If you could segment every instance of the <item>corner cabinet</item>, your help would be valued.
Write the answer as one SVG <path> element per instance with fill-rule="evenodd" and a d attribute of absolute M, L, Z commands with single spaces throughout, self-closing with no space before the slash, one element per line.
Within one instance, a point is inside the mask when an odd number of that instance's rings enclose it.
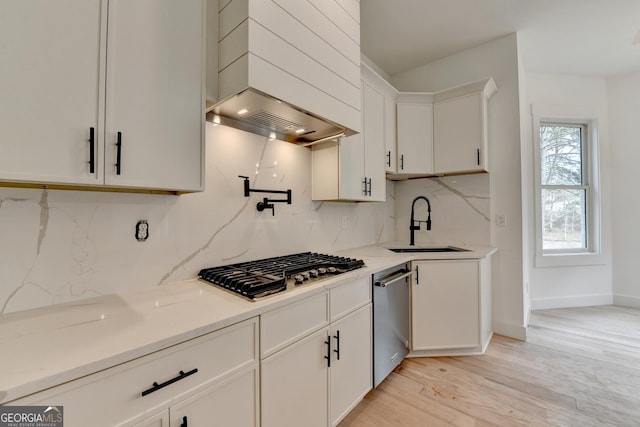
<path fill-rule="evenodd" d="M 74 426 L 110 427 L 115 426 L 196 426 L 217 424 L 238 427 L 259 427 L 259 328 L 258 318 L 253 318 L 228 327 L 41 392 L 10 402 L 9 405 L 49 405 L 53 402 L 65 408 L 65 425 Z"/>
<path fill-rule="evenodd" d="M 343 138 L 338 141 L 330 141 L 312 145 L 312 200 L 382 201 L 386 201 L 385 154 L 385 97 L 375 84 L 373 74 L 366 65 L 362 63 L 362 133 Z"/>
<path fill-rule="evenodd" d="M 170 192 L 203 190 L 205 16 L 206 8 L 204 0 L 187 0 L 178 3 L 170 0 L 72 0 L 64 3 L 36 0 L 27 2 L 11 1 L 0 4 L 0 26 L 11 42 L 0 46 L 4 74 L 0 87 L 3 96 L 0 104 L 0 184 L 37 187 L 68 188 L 112 188 L 168 191 Z"/>
<path fill-rule="evenodd" d="M 478 354 L 483 353 L 492 335 L 491 316 L 490 262 L 488 258 L 481 259 L 412 261 L 413 274 L 411 286 L 411 351 L 408 357 Z"/>
<path fill-rule="evenodd" d="M 433 162 L 433 107 L 431 94 L 413 93 L 402 93 L 398 95 L 397 106 L 397 173 L 404 175 L 427 175 L 434 173 Z"/>
<path fill-rule="evenodd" d="M 261 427 L 336 426 L 360 401 L 372 387 L 371 287 L 369 278 L 362 278 L 320 294 L 267 313 L 261 317 L 261 338 L 263 358 L 261 362 Z"/>
<path fill-rule="evenodd" d="M 433 115 L 434 167 L 436 173 L 456 173 L 489 172 L 488 157 L 488 126 L 487 107 L 489 98 L 495 93 L 497 89 L 493 79 L 489 79 L 471 83 L 436 93 L 434 97 Z"/>

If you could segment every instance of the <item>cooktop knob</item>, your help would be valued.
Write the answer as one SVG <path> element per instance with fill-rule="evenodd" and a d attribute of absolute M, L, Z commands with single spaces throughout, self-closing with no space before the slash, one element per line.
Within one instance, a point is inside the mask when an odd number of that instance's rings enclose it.
<path fill-rule="evenodd" d="M 335 274 L 337 271 L 338 270 L 334 267 L 330 267 L 327 269 L 328 273 L 333 274 Z"/>
<path fill-rule="evenodd" d="M 309 272 L 312 277 L 317 278 L 319 275 L 319 270 L 313 269 L 309 271 Z"/>
<path fill-rule="evenodd" d="M 327 268 L 326 268 L 323 267 L 318 269 L 318 273 L 321 275 L 323 275 L 327 273 Z"/>
<path fill-rule="evenodd" d="M 301 275 L 303 276 L 304 280 L 309 280 L 310 278 L 310 273 L 308 272 L 302 272 Z"/>
<path fill-rule="evenodd" d="M 301 284 L 304 282 L 304 276 L 300 274 L 298 274 L 294 276 L 294 280 L 296 285 Z"/>

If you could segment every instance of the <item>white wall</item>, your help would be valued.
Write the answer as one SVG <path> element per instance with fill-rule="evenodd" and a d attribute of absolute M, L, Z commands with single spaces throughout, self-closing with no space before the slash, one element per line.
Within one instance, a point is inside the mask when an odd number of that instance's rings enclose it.
<path fill-rule="evenodd" d="M 517 34 L 512 34 L 477 47 L 393 76 L 391 82 L 399 91 L 436 91 L 493 76 L 499 90 L 489 101 L 490 169 L 490 193 L 491 243 L 499 249 L 493 259 L 493 311 L 494 329 L 496 333 L 523 339 L 525 338 L 524 286 L 523 282 L 521 177 L 520 114 L 517 43 Z M 496 227 L 493 220 L 494 214 L 504 214 L 506 218 L 506 227 Z"/>
<path fill-rule="evenodd" d="M 123 291 L 129 291 L 195 277 L 198 271 L 204 267 L 311 250 L 330 252 L 394 239 L 394 220 L 393 183 L 387 185 L 389 203 L 323 203 L 311 201 L 311 153 L 309 149 L 280 141 L 275 141 L 237 130 L 207 123 L 206 192 L 176 196 L 49 190 L 0 188 L 0 315 L 6 313 Z M 252 176 L 251 187 L 271 189 L 292 189 L 293 205 L 275 204 L 275 217 L 268 211 L 259 214 L 254 206 L 264 195 L 258 194 L 246 199 L 243 194 L 243 182 L 237 175 Z M 149 220 L 150 236 L 146 243 L 137 242 L 134 237 L 135 223 L 141 219 Z"/>
<path fill-rule="evenodd" d="M 527 161 L 527 174 L 523 174 L 524 187 L 527 192 L 524 196 L 531 216 L 526 228 L 529 238 L 529 260 L 531 267 L 530 289 L 532 308 L 538 309 L 605 304 L 610 304 L 612 300 L 611 220 L 610 170 L 607 86 L 605 78 L 597 78 L 526 73 L 526 100 L 528 111 L 523 115 L 524 141 L 525 150 L 523 158 Z M 601 247 L 603 256 L 599 257 L 596 265 L 550 267 L 540 267 L 535 265 L 535 233 L 533 197 L 534 191 L 533 161 L 534 155 L 531 104 L 560 106 L 565 111 L 580 110 L 588 111 L 598 119 L 600 168 L 601 222 Z"/>
<path fill-rule="evenodd" d="M 638 189 L 638 159 L 640 159 L 640 141 L 638 127 L 640 113 L 640 72 L 629 75 L 608 79 L 609 97 L 609 108 L 611 144 L 611 163 L 612 179 L 611 192 L 614 206 L 613 215 L 613 297 L 615 304 L 640 307 L 640 284 L 637 266 L 640 255 L 640 224 L 639 220 L 640 200 Z"/>

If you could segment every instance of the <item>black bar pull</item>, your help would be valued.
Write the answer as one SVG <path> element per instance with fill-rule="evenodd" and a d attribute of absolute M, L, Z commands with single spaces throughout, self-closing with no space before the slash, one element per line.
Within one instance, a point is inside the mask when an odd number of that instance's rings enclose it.
<path fill-rule="evenodd" d="M 336 348 L 334 351 L 337 355 L 337 360 L 340 360 L 340 332 L 338 329 L 336 332 L 336 336 L 335 334 L 334 337 L 336 340 Z"/>
<path fill-rule="evenodd" d="M 116 174 L 119 175 L 121 174 L 121 164 L 122 142 L 122 134 L 121 132 L 117 132 L 117 141 L 116 146 L 117 150 L 116 157 Z"/>
<path fill-rule="evenodd" d="M 480 150 L 478 147 L 477 152 L 477 164 L 479 167 L 480 163 Z"/>
<path fill-rule="evenodd" d="M 391 151 L 389 150 L 386 157 L 387 157 L 387 166 L 390 167 L 391 167 Z"/>
<path fill-rule="evenodd" d="M 420 284 L 419 283 L 419 268 L 416 264 L 415 271 L 416 285 Z"/>
<path fill-rule="evenodd" d="M 404 156 L 403 153 L 400 157 L 400 167 L 402 171 L 404 168 Z"/>
<path fill-rule="evenodd" d="M 159 384 L 156 382 L 154 382 L 152 387 L 142 392 L 140 395 L 145 396 L 163 388 L 185 378 L 198 372 L 197 368 L 192 370 L 185 373 L 182 369 L 179 373 L 179 375 L 163 383 Z"/>
<path fill-rule="evenodd" d="M 367 177 L 364 177 L 362 182 L 363 186 L 363 195 L 367 195 L 368 184 Z"/>
<path fill-rule="evenodd" d="M 368 193 L 369 196 L 372 196 L 372 178 L 369 178 L 369 182 Z"/>
<path fill-rule="evenodd" d="M 90 134 L 89 139 L 88 141 L 90 145 L 89 147 L 90 151 L 89 158 L 89 169 L 91 174 L 95 173 L 95 129 L 94 127 L 90 127 Z"/>
<path fill-rule="evenodd" d="M 327 358 L 327 365 L 330 369 L 331 365 L 331 342 L 330 337 L 327 337 L 327 340 L 323 342 L 327 345 L 327 353 L 324 357 L 326 360 Z"/>
<path fill-rule="evenodd" d="M 180 427 L 188 427 L 188 423 L 187 416 L 183 416 L 182 423 L 181 422 Z"/>

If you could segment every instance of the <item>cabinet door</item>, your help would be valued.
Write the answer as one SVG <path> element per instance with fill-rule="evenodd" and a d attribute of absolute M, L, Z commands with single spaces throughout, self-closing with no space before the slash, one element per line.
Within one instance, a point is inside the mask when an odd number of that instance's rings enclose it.
<path fill-rule="evenodd" d="M 473 347 L 479 345 L 479 265 L 477 260 L 459 260 L 455 261 L 420 261 L 411 263 L 417 270 L 412 279 L 412 350 L 451 349 Z"/>
<path fill-rule="evenodd" d="M 327 361 L 325 357 L 328 353 L 328 345 L 324 342 L 329 342 L 328 329 L 324 328 L 269 357 L 263 360 L 261 366 L 261 427 L 326 427 L 328 418 L 327 410 L 328 404 L 328 384 Z"/>
<path fill-rule="evenodd" d="M 134 424 L 133 427 L 169 427 L 169 410 L 165 410 L 141 422 Z"/>
<path fill-rule="evenodd" d="M 339 148 L 339 198 L 345 200 L 366 200 L 364 179 L 365 175 L 364 160 L 364 146 L 365 144 L 364 135 L 361 133 L 340 139 Z"/>
<path fill-rule="evenodd" d="M 73 0 L 61 1 L 39 0 L 3 0 L 0 5 L 0 52 L 2 75 L 0 79 L 0 175 L 0 181 L 11 181 L 98 184 L 98 174 L 89 172 L 90 152 L 89 140 L 90 128 L 94 128 L 94 147 L 96 158 L 102 140 L 97 129 L 101 129 L 99 94 L 104 81 L 100 71 L 104 60 L 104 39 L 101 35 L 102 0 Z"/>
<path fill-rule="evenodd" d="M 385 128 L 384 132 L 385 138 L 385 168 L 386 172 L 393 173 L 397 173 L 396 136 L 396 106 L 394 100 L 385 98 L 384 103 L 384 124 Z"/>
<path fill-rule="evenodd" d="M 330 404 L 331 424 L 334 426 L 350 412 L 372 387 L 372 316 L 371 303 L 364 307 L 333 323 L 330 331 L 332 342 L 332 359 L 330 371 Z"/>
<path fill-rule="evenodd" d="M 382 94 L 377 91 L 365 82 L 363 82 L 363 102 L 364 154 L 364 175 L 368 181 L 368 192 L 365 200 L 376 201 L 384 201 L 386 198 L 386 183 L 384 161 L 384 98 Z"/>
<path fill-rule="evenodd" d="M 203 0 L 136 0 L 110 0 L 107 63 L 105 142 L 105 181 L 107 185 L 115 186 L 183 190 L 202 190 L 204 119 L 204 32 L 205 8 Z M 120 168 L 115 167 L 120 150 Z M 121 144 L 118 150 L 118 134 Z"/>
<path fill-rule="evenodd" d="M 433 173 L 433 106 L 430 104 L 413 104 L 397 103 L 397 137 L 398 157 L 398 174 L 426 174 Z"/>
<path fill-rule="evenodd" d="M 434 148 L 435 168 L 436 172 L 459 172 L 485 170 L 484 160 L 486 149 L 484 143 L 483 109 L 482 104 L 484 99 L 481 93 L 452 99 L 436 103 L 434 107 Z"/>
<path fill-rule="evenodd" d="M 170 427 L 195 426 L 216 426 L 255 427 L 259 425 L 258 368 L 257 364 L 250 370 L 246 371 L 218 384 L 214 385 L 175 405 L 170 408 Z"/>

